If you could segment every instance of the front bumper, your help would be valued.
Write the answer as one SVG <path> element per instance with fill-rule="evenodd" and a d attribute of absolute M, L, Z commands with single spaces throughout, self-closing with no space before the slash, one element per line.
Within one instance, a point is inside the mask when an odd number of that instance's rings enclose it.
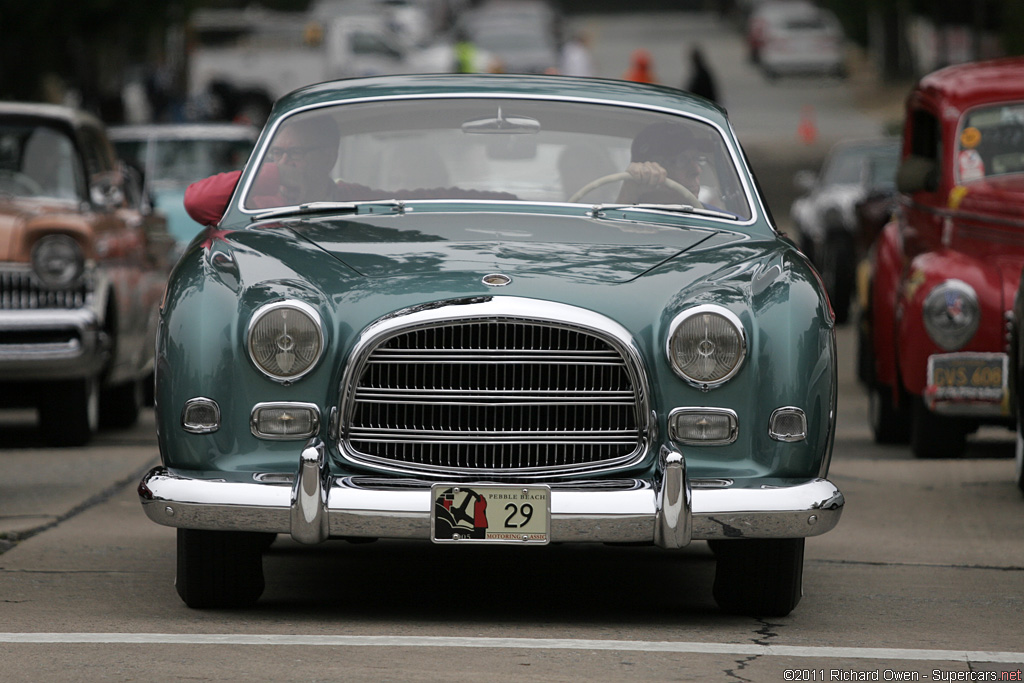
<path fill-rule="evenodd" d="M 677 451 L 663 446 L 656 480 L 619 480 L 606 487 L 584 483 L 551 486 L 551 542 L 651 543 L 666 548 L 681 548 L 693 540 L 744 538 L 797 538 L 823 534 L 837 525 L 845 502 L 842 493 L 826 479 L 809 479 L 782 486 L 734 489 L 727 480 L 691 480 L 687 477 L 684 457 Z M 296 476 L 244 483 L 190 478 L 173 474 L 163 467 L 155 467 L 139 483 L 139 496 L 149 519 L 165 526 L 197 529 L 284 533 L 303 543 L 317 543 L 333 538 L 430 539 L 431 482 L 360 477 L 333 477 L 329 472 L 323 444 L 314 438 L 303 448 Z"/>
<path fill-rule="evenodd" d="M 95 312 L 87 308 L 67 310 L 5 310 L 0 315 L 0 378 L 7 380 L 49 380 L 76 379 L 93 376 L 102 368 L 110 352 L 110 343 Z"/>

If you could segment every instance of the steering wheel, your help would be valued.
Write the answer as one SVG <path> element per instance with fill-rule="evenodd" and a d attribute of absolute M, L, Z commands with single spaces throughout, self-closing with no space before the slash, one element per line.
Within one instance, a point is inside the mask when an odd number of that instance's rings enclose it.
<path fill-rule="evenodd" d="M 30 177 L 22 173 L 16 171 L 4 169 L 0 169 L 0 187 L 13 186 L 12 194 L 25 196 L 38 195 L 43 194 L 42 186 L 36 181 Z"/>
<path fill-rule="evenodd" d="M 631 179 L 633 177 L 627 172 L 623 171 L 597 178 L 581 188 L 570 197 L 568 202 L 573 203 L 577 202 L 587 194 L 596 189 L 610 183 Z M 698 199 L 689 189 L 670 178 L 666 178 L 664 182 L 664 186 L 674 191 L 696 208 L 704 208 L 702 203 Z"/>

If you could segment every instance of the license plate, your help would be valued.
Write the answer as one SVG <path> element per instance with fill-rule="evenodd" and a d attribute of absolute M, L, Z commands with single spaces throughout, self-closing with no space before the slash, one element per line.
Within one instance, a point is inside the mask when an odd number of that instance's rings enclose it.
<path fill-rule="evenodd" d="M 455 485 L 445 484 L 432 486 L 431 537 L 435 543 L 474 543 L 545 544 L 549 543 L 550 515 L 550 486 L 480 485 Z"/>
<path fill-rule="evenodd" d="M 955 353 L 929 356 L 927 374 L 928 388 L 935 400 L 955 400 L 1001 402 L 1006 391 L 1008 358 L 1006 354 L 998 353 Z"/>

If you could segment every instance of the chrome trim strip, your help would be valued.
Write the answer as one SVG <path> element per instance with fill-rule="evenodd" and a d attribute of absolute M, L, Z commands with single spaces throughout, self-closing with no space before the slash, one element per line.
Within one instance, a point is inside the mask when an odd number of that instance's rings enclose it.
<path fill-rule="evenodd" d="M 194 479 L 169 473 L 163 466 L 152 469 L 139 484 L 140 501 L 150 520 L 169 527 L 248 531 L 294 534 L 297 540 L 321 538 L 324 532 L 322 511 L 327 511 L 329 536 L 429 540 L 431 503 L 430 482 L 423 481 L 419 487 L 403 486 L 363 488 L 352 478 L 328 479 L 319 463 L 320 452 L 316 446 L 307 446 L 303 458 L 296 501 L 293 507 L 293 488 L 285 483 L 232 482 Z M 740 538 L 794 538 L 820 535 L 837 526 L 845 503 L 842 493 L 826 479 L 797 480 L 790 486 L 755 488 L 692 488 L 692 540 Z M 666 505 L 658 508 L 664 485 L 636 479 L 637 487 L 625 489 L 551 487 L 551 542 L 655 543 L 659 516 L 666 520 L 659 535 L 663 542 L 680 543 L 686 535 L 678 520 L 672 532 Z M 675 509 L 682 510 L 682 499 L 666 494 L 665 499 L 681 502 Z M 678 483 L 677 473 L 668 474 Z"/>
<path fill-rule="evenodd" d="M 443 473 L 467 477 L 510 476 L 530 478 L 560 476 L 570 472 L 608 471 L 631 466 L 646 457 L 652 426 L 652 414 L 649 403 L 649 385 L 642 357 L 629 331 L 613 320 L 589 310 L 549 301 L 507 296 L 486 296 L 467 299 L 436 302 L 394 312 L 366 327 L 355 342 L 341 382 L 337 425 L 332 425 L 340 436 L 338 446 L 342 457 L 354 463 L 367 464 L 389 471 L 411 474 Z M 505 322 L 540 323 L 600 337 L 618 351 L 636 393 L 634 416 L 640 436 L 629 440 L 638 446 L 630 455 L 613 460 L 576 466 L 572 465 L 559 468 L 545 468 L 541 471 L 517 470 L 483 472 L 468 468 L 418 467 L 359 453 L 349 442 L 354 433 L 349 429 L 355 409 L 357 381 L 371 354 L 383 338 L 421 328 L 447 323 L 484 322 Z M 377 430 L 373 435 L 379 438 L 397 434 L 395 430 Z M 551 443 L 550 435 L 534 435 L 545 443 Z M 563 439 L 578 441 L 576 433 L 568 434 Z M 524 441 L 530 441 L 530 435 L 524 435 Z M 354 434 L 366 435 L 365 429 Z"/>

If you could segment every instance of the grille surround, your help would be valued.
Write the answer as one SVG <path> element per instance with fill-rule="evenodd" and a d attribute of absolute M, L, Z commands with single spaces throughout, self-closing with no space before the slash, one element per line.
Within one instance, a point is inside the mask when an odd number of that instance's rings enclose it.
<path fill-rule="evenodd" d="M 648 451 L 651 423 L 648 384 L 641 357 L 626 328 L 598 313 L 563 304 L 516 297 L 480 297 L 430 304 L 400 311 L 370 325 L 358 338 L 342 381 L 337 430 L 340 453 L 349 462 L 402 473 L 481 478 L 543 478 L 626 468 L 642 460 Z M 506 335 L 491 338 L 486 349 L 430 347 L 415 349 L 387 347 L 396 340 L 442 333 L 462 342 L 474 333 L 502 331 L 519 334 L 510 345 Z M 417 382 L 424 386 L 395 388 L 387 385 L 396 377 L 407 384 Z M 568 340 L 585 348 L 542 348 Z M 577 372 L 598 388 L 579 389 Z M 616 423 L 614 430 L 591 428 L 606 420 Z M 520 386 L 520 379 L 530 375 L 530 386 Z M 369 424 L 374 418 L 391 424 Z M 533 341 L 521 342 L 532 331 Z M 446 368 L 438 380 L 437 367 Z"/>

